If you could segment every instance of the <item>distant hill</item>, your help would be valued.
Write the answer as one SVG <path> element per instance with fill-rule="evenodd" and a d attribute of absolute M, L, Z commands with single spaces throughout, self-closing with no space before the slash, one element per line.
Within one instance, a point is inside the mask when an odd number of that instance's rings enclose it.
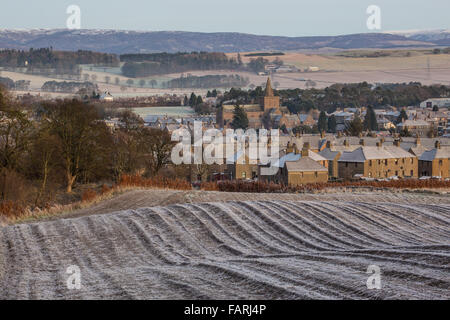
<path fill-rule="evenodd" d="M 207 33 L 172 31 L 145 32 L 133 31 L 99 30 L 36 29 L 32 30 L 0 30 L 0 48 L 23 49 L 33 48 L 52 47 L 56 50 L 90 50 L 94 51 L 120 54 L 127 53 L 196 51 L 213 51 L 222 52 L 292 50 L 330 48 L 345 49 L 368 48 L 398 48 L 410 46 L 427 47 L 438 45 L 446 45 L 448 38 L 435 40 L 417 39 L 398 34 L 372 33 L 336 36 L 294 37 L 267 36 L 237 33 Z"/>
<path fill-rule="evenodd" d="M 418 41 L 431 42 L 441 46 L 450 46 L 450 30 L 444 29 L 439 29 L 437 30 L 420 30 L 400 31 L 392 32 L 392 34 L 403 36 L 411 40 Z"/>

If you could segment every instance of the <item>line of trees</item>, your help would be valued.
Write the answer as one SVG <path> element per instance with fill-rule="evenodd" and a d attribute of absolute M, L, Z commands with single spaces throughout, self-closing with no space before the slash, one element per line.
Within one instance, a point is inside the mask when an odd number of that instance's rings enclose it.
<path fill-rule="evenodd" d="M 8 49 L 0 51 L 0 67 L 9 68 L 24 68 L 26 72 L 36 74 L 52 73 L 55 74 L 73 74 L 80 75 L 79 65 L 84 64 L 91 64 L 99 66 L 115 67 L 119 65 L 119 60 L 117 56 L 113 54 L 101 53 L 83 50 L 73 51 L 55 51 L 51 48 L 45 48 L 35 49 L 31 48 L 27 51 L 23 50 L 12 50 Z"/>
<path fill-rule="evenodd" d="M 450 86 L 440 85 L 433 85 L 427 86 L 417 82 L 398 84 L 382 84 L 375 86 L 371 85 L 366 82 L 361 83 L 341 84 L 334 84 L 323 89 L 297 89 L 275 90 L 275 94 L 280 96 L 284 105 L 288 108 L 291 113 L 306 113 L 313 109 L 323 110 L 329 113 L 334 112 L 337 108 L 360 107 L 371 106 L 374 108 L 382 107 L 388 105 L 402 107 L 418 105 L 422 102 L 430 98 L 443 97 L 450 97 Z M 224 93 L 223 100 L 235 100 L 242 104 L 252 103 L 261 97 L 264 93 L 263 88 L 259 86 L 253 89 L 247 90 L 238 89 L 234 88 Z"/>
<path fill-rule="evenodd" d="M 0 85 L 8 89 L 9 90 L 28 90 L 28 89 L 30 85 L 31 81 L 27 80 L 19 80 L 15 81 L 10 78 L 6 77 L 0 77 Z"/>
<path fill-rule="evenodd" d="M 0 89 L 0 201 L 11 201 L 25 205 L 44 206 L 51 201 L 59 189 L 64 188 L 66 192 L 71 193 L 75 185 L 104 181 L 115 182 L 124 174 L 142 174 L 155 177 L 168 161 L 173 144 L 170 135 L 165 131 L 144 126 L 143 120 L 133 113 L 126 111 L 119 114 L 120 124 L 116 131 L 107 127 L 98 107 L 75 100 L 70 100 L 40 103 L 27 110 L 23 110 L 8 94 L 5 90 Z"/>
<path fill-rule="evenodd" d="M 242 62 L 238 59 L 233 57 L 229 58 L 225 53 L 213 52 L 193 52 L 189 53 L 183 52 L 177 53 L 165 53 L 143 54 L 125 54 L 120 56 L 120 60 L 125 63 L 122 67 L 122 74 L 128 77 L 142 77 L 172 73 L 178 73 L 196 70 L 235 70 L 242 67 Z"/>
<path fill-rule="evenodd" d="M 52 92 L 72 93 L 76 93 L 81 90 L 87 92 L 94 92 L 98 91 L 98 85 L 91 82 L 84 82 L 50 81 L 46 81 L 41 88 L 43 90 L 41 91 Z"/>
<path fill-rule="evenodd" d="M 164 86 L 166 88 L 222 88 L 239 87 L 243 87 L 247 86 L 249 82 L 248 78 L 237 75 L 217 75 L 195 76 L 191 76 L 173 79 L 165 83 Z"/>

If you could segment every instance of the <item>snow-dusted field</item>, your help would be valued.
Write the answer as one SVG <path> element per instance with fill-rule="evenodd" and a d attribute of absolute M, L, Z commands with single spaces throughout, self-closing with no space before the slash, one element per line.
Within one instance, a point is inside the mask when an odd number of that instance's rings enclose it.
<path fill-rule="evenodd" d="M 446 203 L 430 203 L 339 201 L 305 201 L 273 200 L 269 201 L 243 201 L 175 204 L 165 207 L 152 207 L 107 214 L 82 216 L 77 218 L 8 226 L 0 230 L 0 299 L 114 299 L 348 299 L 450 299 L 450 204 Z M 381 289 L 368 290 L 366 283 L 369 276 L 366 272 L 369 265 L 378 265 L 381 270 Z M 79 266 L 81 273 L 81 290 L 68 290 L 66 283 L 69 276 L 66 271 L 70 265 Z"/>

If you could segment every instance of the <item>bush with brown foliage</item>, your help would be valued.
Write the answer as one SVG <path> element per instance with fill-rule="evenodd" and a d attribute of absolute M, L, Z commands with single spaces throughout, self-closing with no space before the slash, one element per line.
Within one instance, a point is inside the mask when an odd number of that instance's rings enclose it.
<path fill-rule="evenodd" d="M 89 202 L 95 199 L 98 195 L 96 191 L 91 189 L 87 189 L 89 190 L 84 191 L 81 198 L 83 202 Z"/>
<path fill-rule="evenodd" d="M 2 216 L 8 218 L 15 217 L 19 217 L 25 214 L 26 209 L 22 206 L 16 202 L 12 201 L 4 201 L 0 202 L 0 216 Z"/>
<path fill-rule="evenodd" d="M 281 184 L 276 184 L 272 182 L 252 181 L 237 180 L 227 181 L 220 181 L 217 183 L 204 183 L 201 185 L 201 189 L 210 191 L 237 192 L 260 193 L 289 193 L 315 191 L 323 190 L 328 188 L 349 187 L 364 187 L 381 188 L 404 189 L 429 189 L 450 188 L 450 181 L 434 179 L 423 180 L 417 179 L 399 179 L 401 180 L 379 181 L 350 181 L 340 182 L 314 183 L 296 186 L 288 186 Z"/>
<path fill-rule="evenodd" d="M 172 179 L 164 177 L 158 176 L 149 178 L 145 178 L 140 175 L 122 175 L 118 184 L 119 187 L 133 187 L 156 188 L 168 189 L 185 190 L 191 190 L 192 188 L 191 183 L 185 180 L 179 179 Z"/>

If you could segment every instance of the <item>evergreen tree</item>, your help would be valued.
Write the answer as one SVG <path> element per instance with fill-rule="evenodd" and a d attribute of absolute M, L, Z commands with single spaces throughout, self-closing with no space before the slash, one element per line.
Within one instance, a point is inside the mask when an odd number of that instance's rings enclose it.
<path fill-rule="evenodd" d="M 398 118 L 397 119 L 397 124 L 401 123 L 404 120 L 402 119 L 406 120 L 408 119 L 408 117 L 406 111 L 403 109 L 402 109 Z"/>
<path fill-rule="evenodd" d="M 363 125 L 365 130 L 373 131 L 377 131 L 378 130 L 378 126 L 375 112 L 371 106 L 368 106 Z"/>
<path fill-rule="evenodd" d="M 361 120 L 357 115 L 347 126 L 346 130 L 349 135 L 354 136 L 358 136 L 362 133 L 363 129 L 363 124 Z"/>
<path fill-rule="evenodd" d="M 328 128 L 328 119 L 325 112 L 323 111 L 321 111 L 319 116 L 318 123 L 318 128 L 319 132 L 327 132 Z"/>
<path fill-rule="evenodd" d="M 332 133 L 335 133 L 336 131 L 336 125 L 337 127 L 336 119 L 334 115 L 331 115 L 328 119 L 328 131 Z"/>
<path fill-rule="evenodd" d="M 203 103 L 203 100 L 201 96 L 199 96 L 201 95 L 197 96 L 196 103 L 196 105 L 199 105 Z"/>
<path fill-rule="evenodd" d="M 231 125 L 233 129 L 247 129 L 249 123 L 247 115 L 244 109 L 238 105 L 236 105 L 234 109 L 234 113 L 233 118 Z"/>
<path fill-rule="evenodd" d="M 242 59 L 240 53 L 238 53 L 237 59 L 239 67 L 240 66 L 244 65 L 243 64 Z"/>
<path fill-rule="evenodd" d="M 193 107 L 195 106 L 197 101 L 197 97 L 196 97 L 195 93 L 192 92 L 189 100 L 189 104 L 192 108 Z"/>

